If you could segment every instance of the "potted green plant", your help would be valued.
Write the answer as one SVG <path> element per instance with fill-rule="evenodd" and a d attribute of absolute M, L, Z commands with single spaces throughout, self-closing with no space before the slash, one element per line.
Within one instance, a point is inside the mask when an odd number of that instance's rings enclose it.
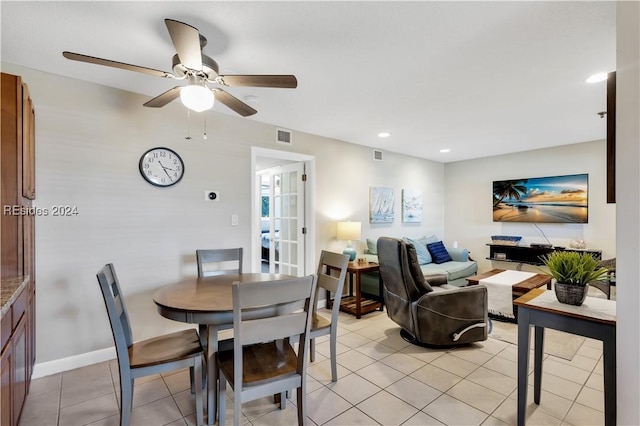
<path fill-rule="evenodd" d="M 555 251 L 541 257 L 542 261 L 556 281 L 554 286 L 557 299 L 559 302 L 580 306 L 584 301 L 588 291 L 588 283 L 594 281 L 603 279 L 607 273 L 607 268 L 598 268 L 598 261 L 590 253 L 582 253 L 574 251 Z"/>

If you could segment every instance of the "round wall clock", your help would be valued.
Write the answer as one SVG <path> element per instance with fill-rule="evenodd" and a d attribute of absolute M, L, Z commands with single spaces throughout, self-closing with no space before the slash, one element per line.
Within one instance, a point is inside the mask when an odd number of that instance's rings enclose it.
<path fill-rule="evenodd" d="M 184 172 L 184 164 L 180 156 L 174 151 L 170 149 L 162 147 L 157 147 L 146 151 L 141 157 L 139 163 L 139 170 L 145 180 L 153 185 L 161 187 L 166 187 L 174 185 L 182 179 Z"/>

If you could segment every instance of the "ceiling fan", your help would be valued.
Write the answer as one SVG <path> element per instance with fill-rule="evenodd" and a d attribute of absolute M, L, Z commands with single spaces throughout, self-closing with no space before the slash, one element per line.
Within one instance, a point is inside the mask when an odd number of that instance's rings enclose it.
<path fill-rule="evenodd" d="M 255 109 L 223 90 L 218 86 L 242 86 L 280 88 L 297 88 L 297 78 L 293 75 L 220 75 L 218 65 L 213 59 L 203 54 L 202 50 L 207 43 L 206 38 L 193 26 L 171 19 L 165 19 L 165 23 L 177 53 L 172 59 L 172 73 L 154 69 L 81 54 L 67 51 L 63 51 L 63 56 L 68 59 L 111 67 L 179 80 L 187 80 L 189 84 L 185 86 L 177 86 L 146 102 L 143 106 L 150 107 L 162 107 L 180 96 L 182 102 L 187 108 L 199 112 L 211 109 L 216 99 L 237 113 L 243 116 L 249 116 L 257 113 Z M 216 84 L 210 88 L 208 84 Z"/>

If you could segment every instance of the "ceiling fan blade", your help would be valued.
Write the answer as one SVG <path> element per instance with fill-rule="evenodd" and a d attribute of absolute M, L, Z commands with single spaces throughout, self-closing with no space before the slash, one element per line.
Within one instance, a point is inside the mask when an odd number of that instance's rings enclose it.
<path fill-rule="evenodd" d="M 245 86 L 260 87 L 283 88 L 297 88 L 297 78 L 293 75 L 224 75 L 220 77 L 223 83 L 228 86 Z"/>
<path fill-rule="evenodd" d="M 220 89 L 216 88 L 217 89 L 213 89 L 216 99 L 237 113 L 245 117 L 257 113 L 257 111 L 245 103 L 228 93 Z"/>
<path fill-rule="evenodd" d="M 68 59 L 83 62 L 95 64 L 117 68 L 132 71 L 148 74 L 156 76 L 170 78 L 175 76 L 171 74 L 163 71 L 115 61 L 95 57 L 72 52 L 64 51 L 63 56 Z"/>
<path fill-rule="evenodd" d="M 179 58 L 182 64 L 191 69 L 196 70 L 202 70 L 202 55 L 200 43 L 200 37 L 198 29 L 187 24 L 177 21 L 169 19 L 164 20 Z"/>
<path fill-rule="evenodd" d="M 180 94 L 181 86 L 177 86 L 146 102 L 147 103 L 142 104 L 147 107 L 162 107 L 177 98 Z"/>

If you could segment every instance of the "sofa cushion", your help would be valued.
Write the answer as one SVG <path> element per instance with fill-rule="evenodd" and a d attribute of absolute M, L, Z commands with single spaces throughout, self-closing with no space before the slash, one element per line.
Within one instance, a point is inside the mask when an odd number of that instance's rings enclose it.
<path fill-rule="evenodd" d="M 446 262 L 452 261 L 451 257 L 447 251 L 442 241 L 438 241 L 433 243 L 427 244 L 427 248 L 431 255 L 434 263 L 439 264 Z"/>
<path fill-rule="evenodd" d="M 377 255 L 377 239 L 375 240 L 367 238 L 366 241 L 367 246 L 367 250 L 366 254 Z"/>
<path fill-rule="evenodd" d="M 418 260 L 417 251 L 414 245 L 407 243 L 406 246 L 409 268 L 412 278 L 419 289 L 423 289 L 425 293 L 433 291 L 432 287 L 429 284 L 425 279 L 424 275 L 422 271 Z"/>
<path fill-rule="evenodd" d="M 414 246 L 417 254 L 418 263 L 421 265 L 427 264 L 432 262 L 432 256 L 427 248 L 426 243 L 408 238 L 404 237 L 405 241 L 410 244 Z"/>
<path fill-rule="evenodd" d="M 465 278 L 476 274 L 477 270 L 477 263 L 472 261 L 466 262 L 461 262 L 451 261 L 441 264 L 432 263 L 425 265 L 421 265 L 421 269 L 424 275 L 443 274 L 447 276 L 449 283 L 458 279 Z"/>

